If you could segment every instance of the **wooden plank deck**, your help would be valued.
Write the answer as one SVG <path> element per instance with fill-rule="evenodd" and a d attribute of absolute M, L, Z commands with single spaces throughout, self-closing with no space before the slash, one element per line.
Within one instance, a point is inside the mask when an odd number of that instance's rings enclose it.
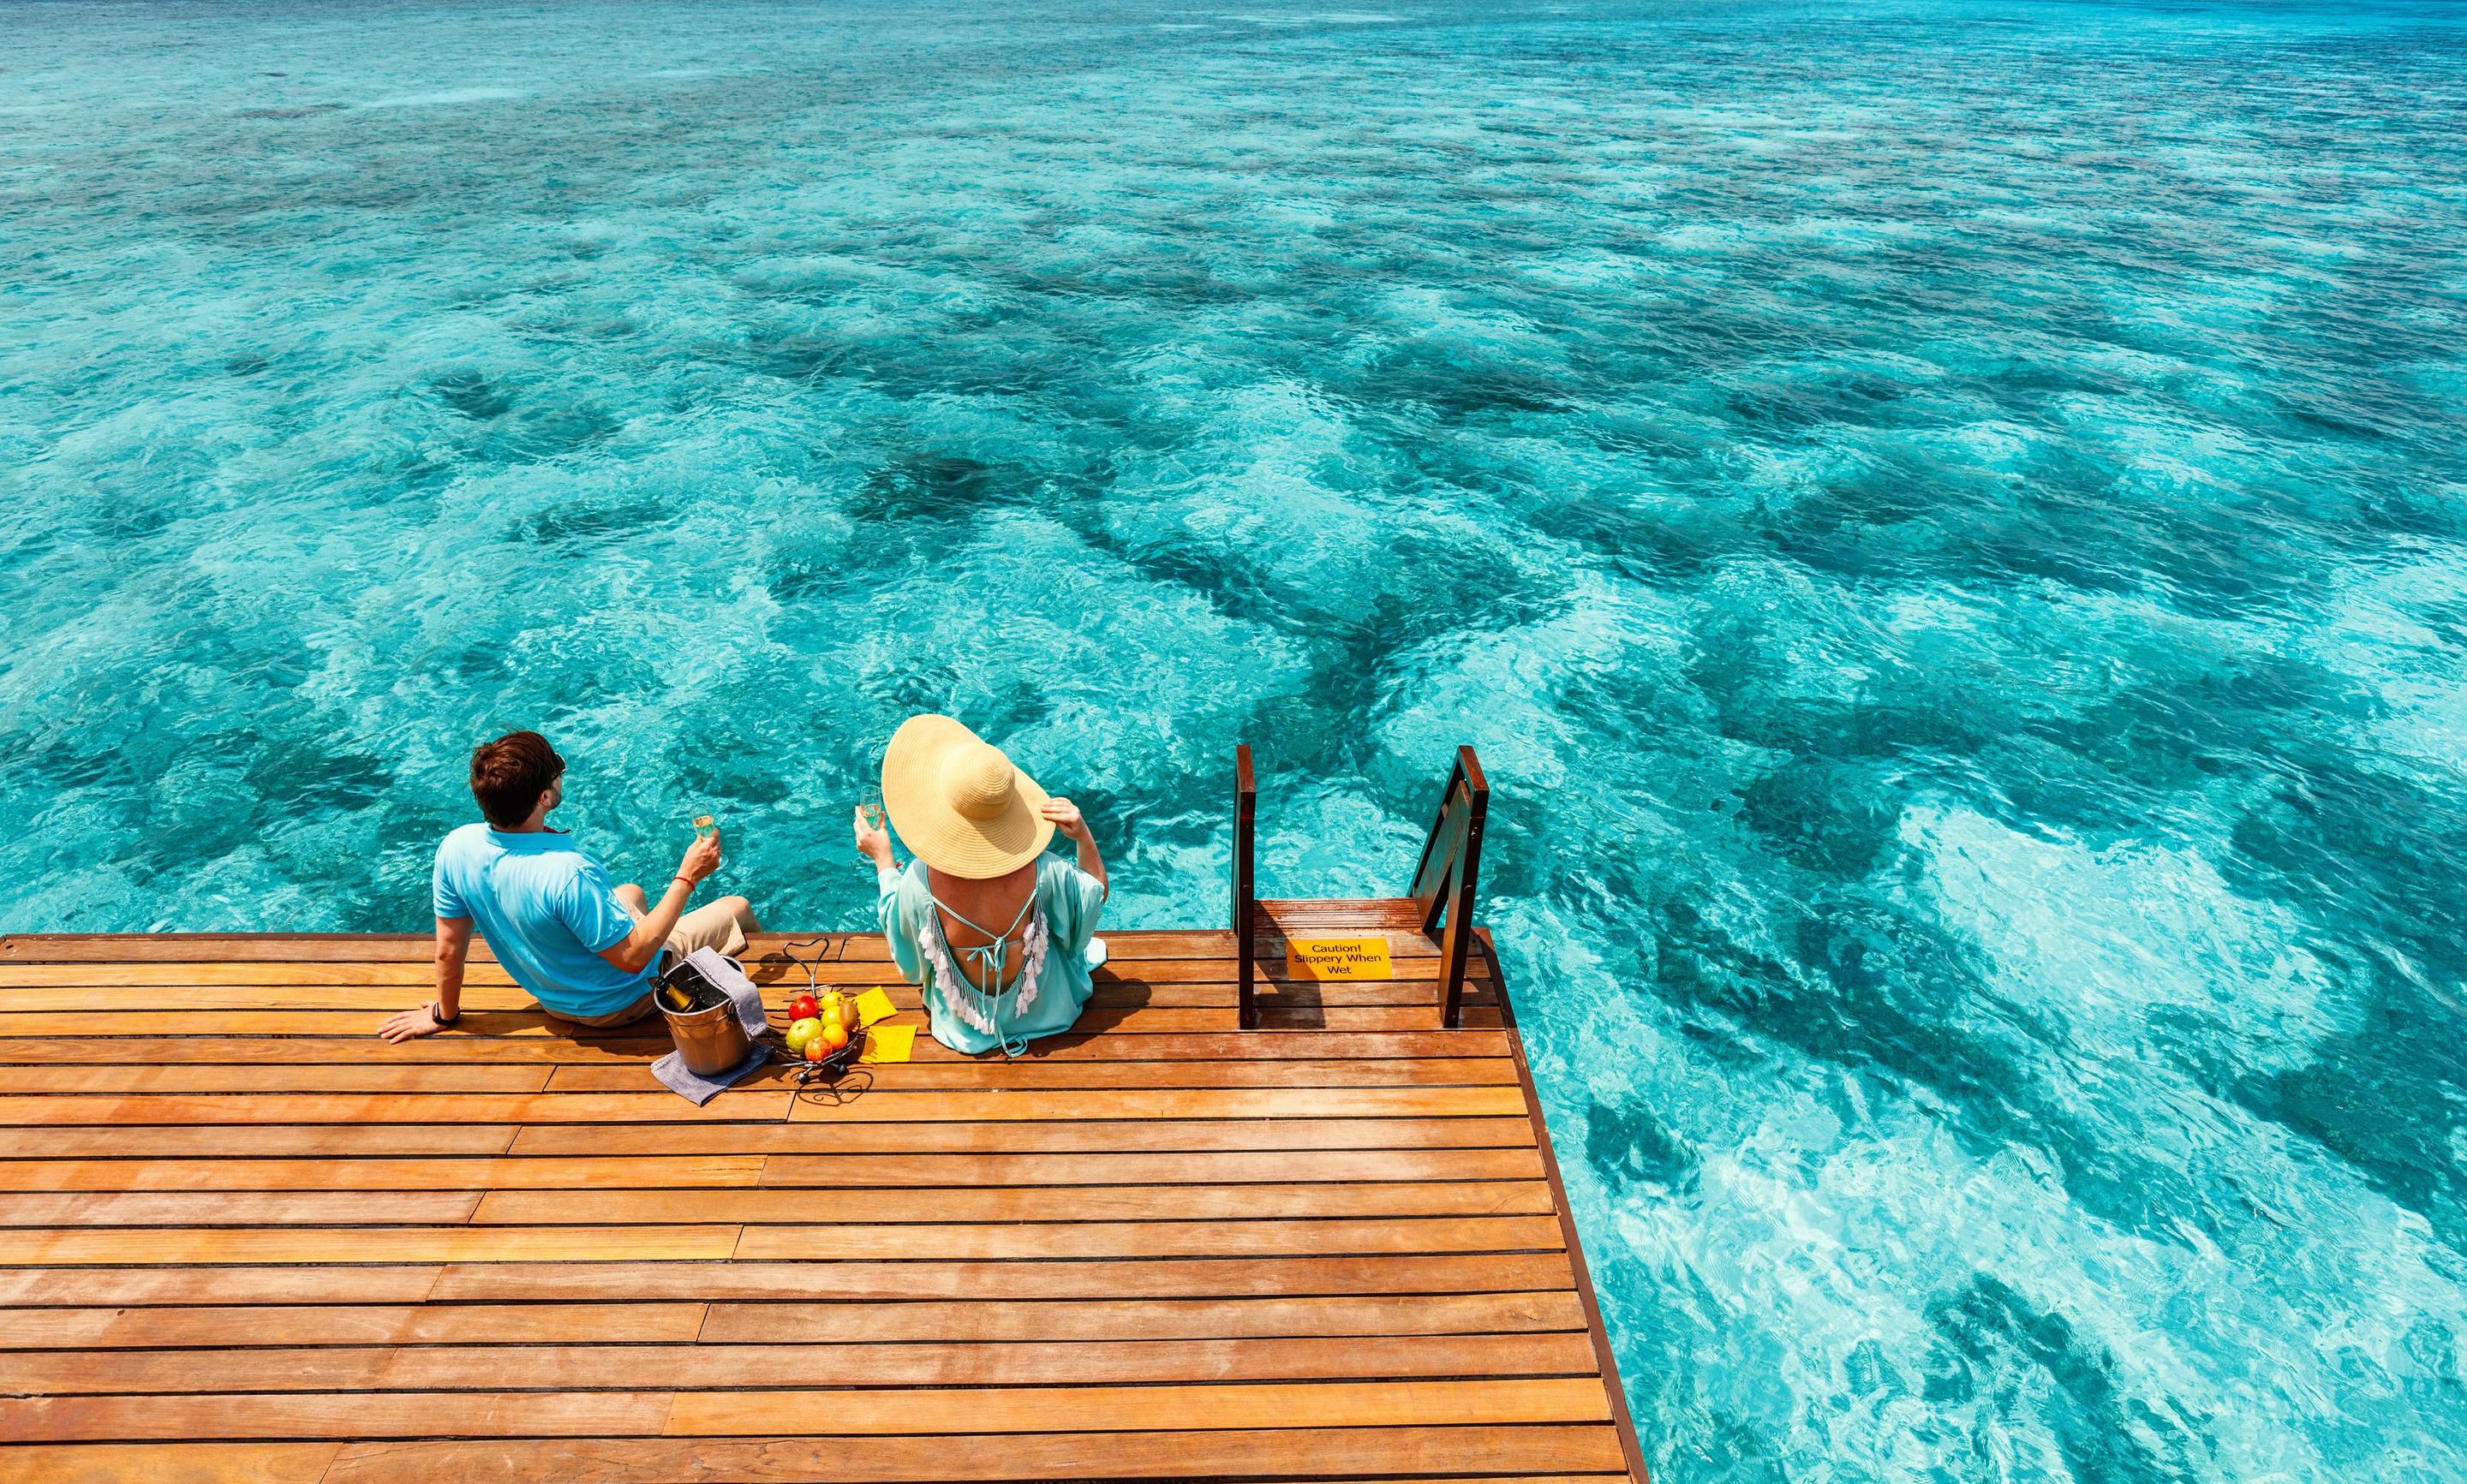
<path fill-rule="evenodd" d="M 1260 903 L 1258 1030 L 1237 1029 L 1232 933 L 1120 932 L 1079 1030 L 1014 1062 L 959 1057 L 919 1035 L 915 1063 L 861 1069 L 831 1091 L 798 1091 L 777 1071 L 697 1110 L 649 1079 L 665 1033 L 562 1037 L 485 956 L 473 964 L 458 1030 L 391 1048 L 373 1039 L 383 1018 L 427 992 L 424 936 L 7 936 L 0 949 L 0 1480 L 857 1480 L 1134 1478 L 1641 1480 L 1641 1466 L 1493 956 L 1482 945 L 1458 1031 L 1438 1029 L 1438 946 L 1413 927 L 1410 902 Z M 748 957 L 776 1010 L 812 971 L 827 984 L 882 987 L 920 1021 L 876 936 L 762 937 Z M 1281 956 L 1285 932 L 1385 933 L 1398 977 L 1379 982 L 1289 982 Z"/>

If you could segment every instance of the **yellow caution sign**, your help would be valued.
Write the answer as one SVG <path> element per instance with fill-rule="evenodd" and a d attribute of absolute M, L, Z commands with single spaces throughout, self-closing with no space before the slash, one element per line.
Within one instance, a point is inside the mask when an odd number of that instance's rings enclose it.
<path fill-rule="evenodd" d="M 1288 938 L 1286 950 L 1286 973 L 1290 979 L 1333 980 L 1384 980 L 1394 977 L 1385 937 L 1322 937 L 1318 938 Z"/>

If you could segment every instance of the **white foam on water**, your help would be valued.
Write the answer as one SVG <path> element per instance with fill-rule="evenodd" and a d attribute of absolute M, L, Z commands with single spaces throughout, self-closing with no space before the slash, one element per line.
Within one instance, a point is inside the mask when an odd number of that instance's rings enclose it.
<path fill-rule="evenodd" d="M 394 95 L 363 102 L 355 106 L 366 109 L 430 107 L 509 100 L 530 96 L 530 90 L 504 86 L 475 86 L 464 88 Z"/>

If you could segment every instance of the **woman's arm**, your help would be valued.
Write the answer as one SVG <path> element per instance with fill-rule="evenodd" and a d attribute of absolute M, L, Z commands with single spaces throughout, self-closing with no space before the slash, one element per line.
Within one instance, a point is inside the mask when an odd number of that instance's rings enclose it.
<path fill-rule="evenodd" d="M 855 844 L 859 851 L 873 862 L 878 875 L 896 869 L 888 827 L 875 827 L 869 822 L 864 809 L 860 807 L 854 812 L 852 825 Z"/>
<path fill-rule="evenodd" d="M 1051 798 L 1042 808 L 1042 815 L 1075 843 L 1078 867 L 1098 881 L 1109 896 L 1110 889 L 1105 867 L 1083 816 L 1075 803 L 1065 798 Z"/>
<path fill-rule="evenodd" d="M 877 920 L 894 961 L 909 983 L 923 983 L 924 964 L 915 933 L 905 930 L 900 910 L 899 878 L 888 828 L 870 825 L 863 808 L 856 810 L 852 825 L 856 847 L 874 865 L 879 888 L 876 910 Z"/>

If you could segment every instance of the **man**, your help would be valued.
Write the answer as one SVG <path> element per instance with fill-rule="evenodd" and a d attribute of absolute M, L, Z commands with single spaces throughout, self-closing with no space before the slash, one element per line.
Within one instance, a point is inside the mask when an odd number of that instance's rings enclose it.
<path fill-rule="evenodd" d="M 690 845 L 656 907 L 636 884 L 612 888 L 603 868 L 545 821 L 560 801 L 564 761 L 537 732 L 515 731 L 481 747 L 473 754 L 469 782 L 487 821 L 452 830 L 438 849 L 433 879 L 438 998 L 429 1004 L 395 1015 L 379 1031 L 389 1043 L 428 1035 L 456 1023 L 468 947 L 475 925 L 507 971 L 555 1021 L 580 1027 L 621 1026 L 647 1017 L 654 1008 L 652 972 L 664 954 L 681 956 L 706 945 L 735 956 L 744 951 L 747 933 L 760 931 L 744 897 L 727 896 L 690 912 L 686 909 L 695 887 L 719 867 L 722 846 L 716 830 Z"/>

